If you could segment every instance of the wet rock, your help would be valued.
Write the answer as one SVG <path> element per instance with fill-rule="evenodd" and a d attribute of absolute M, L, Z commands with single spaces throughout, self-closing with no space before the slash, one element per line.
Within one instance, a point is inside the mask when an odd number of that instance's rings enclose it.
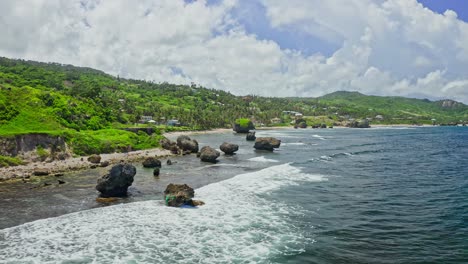
<path fill-rule="evenodd" d="M 169 158 L 166 163 L 168 165 L 172 165 L 172 162 Z"/>
<path fill-rule="evenodd" d="M 52 176 L 59 177 L 64 176 L 64 173 L 56 173 Z"/>
<path fill-rule="evenodd" d="M 153 176 L 158 177 L 160 174 L 160 169 L 159 168 L 155 168 L 153 171 Z"/>
<path fill-rule="evenodd" d="M 249 141 L 255 141 L 256 139 L 255 132 L 249 132 L 246 136 L 246 140 Z"/>
<path fill-rule="evenodd" d="M 46 176 L 50 174 L 49 170 L 45 168 L 35 168 L 33 172 L 33 175 L 38 176 Z"/>
<path fill-rule="evenodd" d="M 205 204 L 203 201 L 199 200 L 192 200 L 191 206 L 201 206 Z"/>
<path fill-rule="evenodd" d="M 172 154 L 179 154 L 180 152 L 179 147 L 178 149 L 177 143 L 170 140 L 166 138 L 165 138 L 160 141 L 160 143 L 162 148 L 167 150 L 171 151 Z"/>
<path fill-rule="evenodd" d="M 165 201 L 167 206 L 178 207 L 185 205 L 193 205 L 193 203 L 192 199 L 194 196 L 194 189 L 185 184 L 172 184 L 172 183 L 167 186 L 165 192 L 164 190 Z"/>
<path fill-rule="evenodd" d="M 90 162 L 94 164 L 99 164 L 101 160 L 101 156 L 99 155 L 94 154 L 92 155 L 87 158 L 88 162 Z"/>
<path fill-rule="evenodd" d="M 182 150 L 184 154 L 187 153 L 197 153 L 199 150 L 198 142 L 195 140 L 185 135 L 182 135 L 177 138 L 177 146 Z"/>
<path fill-rule="evenodd" d="M 207 162 L 216 163 L 216 159 L 220 156 L 220 152 L 219 152 L 213 148 L 212 148 L 208 146 L 204 146 L 200 151 L 200 159 L 203 161 Z"/>
<path fill-rule="evenodd" d="M 271 137 L 260 137 L 256 139 L 255 143 L 254 148 L 258 150 L 263 150 L 272 151 L 276 148 L 279 148 L 281 143 L 281 141 L 275 138 Z"/>
<path fill-rule="evenodd" d="M 239 146 L 237 144 L 233 144 L 225 142 L 224 143 L 220 145 L 220 150 L 224 152 L 227 155 L 233 155 L 237 150 L 238 152 Z"/>
<path fill-rule="evenodd" d="M 142 164 L 144 168 L 157 168 L 161 167 L 161 161 L 154 157 L 149 157 L 145 159 Z"/>
<path fill-rule="evenodd" d="M 112 167 L 109 173 L 99 178 L 97 181 L 96 189 L 100 192 L 103 197 L 115 197 L 126 196 L 128 187 L 132 185 L 136 172 L 136 168 L 129 164 L 119 164 Z"/>
<path fill-rule="evenodd" d="M 102 197 L 98 197 L 97 199 L 96 197 L 96 202 L 103 203 L 110 203 L 115 202 L 119 199 L 115 197 L 107 197 L 109 198 Z"/>
<path fill-rule="evenodd" d="M 110 165 L 110 162 L 108 161 L 104 161 L 100 163 L 100 167 L 106 167 Z"/>
<path fill-rule="evenodd" d="M 58 180 L 58 184 L 65 184 L 66 182 L 62 180 Z"/>
<path fill-rule="evenodd" d="M 90 169 L 95 169 L 99 166 L 96 164 L 92 164 L 90 167 Z"/>

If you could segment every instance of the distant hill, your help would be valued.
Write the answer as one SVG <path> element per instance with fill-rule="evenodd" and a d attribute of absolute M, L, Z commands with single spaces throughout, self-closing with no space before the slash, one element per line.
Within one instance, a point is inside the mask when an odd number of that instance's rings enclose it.
<path fill-rule="evenodd" d="M 149 116 L 159 123 L 164 123 L 171 119 L 176 119 L 189 129 L 204 129 L 220 127 L 228 127 L 238 118 L 250 118 L 257 124 L 271 125 L 271 119 L 278 117 L 282 120 L 280 125 L 288 125 L 293 118 L 286 111 L 300 112 L 305 116 L 307 123 L 322 122 L 339 124 L 345 120 L 366 118 L 373 119 L 370 123 L 392 124 L 396 123 L 417 124 L 430 124 L 434 118 L 441 123 L 468 121 L 468 107 L 461 103 L 449 100 L 434 101 L 397 97 L 366 96 L 360 93 L 339 91 L 317 98 L 271 98 L 252 95 L 236 96 L 227 92 L 198 86 L 177 85 L 119 78 L 94 69 L 61 64 L 9 59 L 0 57 L 0 136 L 34 133 L 60 134 L 64 132 L 83 135 L 95 135 L 87 139 L 106 138 L 101 133 L 99 137 L 97 132 L 134 126 L 144 116 Z M 142 145 L 138 148 L 143 148 L 150 145 Z M 124 140 L 121 145 L 129 143 Z M 165 125 L 160 127 L 167 129 Z"/>

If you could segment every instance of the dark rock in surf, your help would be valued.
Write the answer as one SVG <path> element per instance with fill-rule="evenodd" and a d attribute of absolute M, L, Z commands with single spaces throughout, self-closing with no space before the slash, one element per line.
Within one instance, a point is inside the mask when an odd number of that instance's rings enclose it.
<path fill-rule="evenodd" d="M 216 163 L 216 159 L 220 156 L 220 152 L 219 152 L 213 148 L 212 148 L 208 146 L 204 146 L 200 151 L 200 159 L 203 161 L 207 162 Z"/>
<path fill-rule="evenodd" d="M 154 157 L 149 157 L 145 159 L 142 164 L 144 168 L 157 168 L 161 167 L 161 161 Z"/>
<path fill-rule="evenodd" d="M 255 134 L 255 132 L 249 132 L 246 136 L 246 140 L 249 141 L 255 141 L 256 137 Z"/>
<path fill-rule="evenodd" d="M 232 155 L 236 152 L 238 151 L 239 147 L 237 144 L 235 144 L 224 142 L 224 143 L 220 145 L 220 150 L 224 152 L 227 155 Z"/>
<path fill-rule="evenodd" d="M 153 171 L 153 175 L 154 177 L 158 177 L 160 174 L 160 168 L 155 168 Z"/>
<path fill-rule="evenodd" d="M 182 135 L 177 138 L 177 146 L 185 153 L 197 153 L 199 150 L 198 142 L 195 140 L 185 135 Z"/>
<path fill-rule="evenodd" d="M 108 174 L 101 176 L 97 181 L 96 189 L 100 192 L 103 197 L 115 197 L 126 196 L 128 187 L 132 185 L 136 172 L 136 168 L 129 164 L 119 164 L 112 167 Z"/>
<path fill-rule="evenodd" d="M 165 202 L 167 206 L 178 207 L 185 205 L 191 205 L 193 204 L 192 199 L 194 196 L 194 189 L 189 186 L 185 184 L 172 184 L 172 183 L 167 186 L 165 192 L 164 190 Z"/>
<path fill-rule="evenodd" d="M 276 148 L 279 148 L 282 141 L 272 137 L 260 137 L 256 139 L 255 143 L 254 148 L 258 150 L 263 150 L 272 151 Z"/>

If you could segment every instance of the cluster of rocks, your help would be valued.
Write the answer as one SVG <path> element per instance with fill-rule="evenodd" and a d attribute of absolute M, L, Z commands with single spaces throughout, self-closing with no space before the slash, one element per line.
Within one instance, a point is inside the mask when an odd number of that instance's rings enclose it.
<path fill-rule="evenodd" d="M 128 188 L 132 185 L 136 172 L 136 168 L 129 164 L 122 163 L 112 167 L 109 172 L 98 179 L 96 189 L 102 194 L 98 201 L 116 201 L 112 198 L 126 196 Z M 186 136 L 179 136 L 175 142 L 165 139 L 161 141 L 161 146 L 165 149 L 178 154 L 186 154 L 197 153 L 197 157 L 199 157 L 201 161 L 215 163 L 220 155 L 219 151 L 209 146 L 205 146 L 200 149 L 197 141 Z M 193 200 L 195 193 L 192 187 L 185 184 L 176 184 L 170 183 L 164 192 L 164 198 L 167 206 L 179 207 L 184 205 L 193 206 L 204 205 L 202 201 Z M 280 147 L 281 141 L 272 137 L 256 137 L 255 132 L 247 134 L 246 140 L 255 140 L 254 149 L 261 150 L 271 151 Z M 148 168 L 154 168 L 153 175 L 159 177 L 161 165 L 161 161 L 154 157 L 147 157 L 142 163 L 143 167 Z M 225 142 L 218 147 L 226 155 L 234 155 L 239 149 L 239 145 Z M 89 162 L 97 164 L 100 163 L 100 157 L 94 155 L 88 158 Z M 167 159 L 167 165 L 171 165 L 172 161 Z"/>
<path fill-rule="evenodd" d="M 185 155 L 193 153 L 197 153 L 199 150 L 198 142 L 195 140 L 185 135 L 180 135 L 176 140 L 176 142 L 170 140 L 166 138 L 160 141 L 161 148 L 171 151 L 172 154 L 176 154 L 178 155 L 182 154 Z"/>
<path fill-rule="evenodd" d="M 136 169 L 133 165 L 127 164 L 120 164 L 113 166 L 107 174 L 100 177 L 97 181 L 96 189 L 102 194 L 95 200 L 99 202 L 106 203 L 117 201 L 117 197 L 122 197 L 127 196 L 128 189 L 132 184 L 136 173 Z M 185 184 L 173 184 L 169 184 L 164 192 L 164 198 L 167 206 L 178 207 L 186 205 L 191 206 L 197 206 L 204 205 L 204 202 L 192 199 L 194 196 L 194 189 Z"/>

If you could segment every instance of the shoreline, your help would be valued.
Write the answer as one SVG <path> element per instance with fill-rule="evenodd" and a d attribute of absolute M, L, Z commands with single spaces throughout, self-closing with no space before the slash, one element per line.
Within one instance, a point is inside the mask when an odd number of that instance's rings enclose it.
<path fill-rule="evenodd" d="M 0 168 L 0 184 L 11 181 L 33 177 L 42 177 L 33 175 L 34 170 L 39 169 L 44 169 L 48 171 L 50 175 L 60 175 L 60 174 L 96 168 L 100 164 L 94 164 L 87 161 L 87 156 L 80 156 L 66 159 L 67 160 L 58 160 L 50 162 L 33 162 L 23 165 L 6 167 Z M 123 160 L 127 162 L 133 162 L 138 161 L 146 157 L 151 156 L 161 158 L 174 155 L 169 151 L 159 148 L 133 151 L 126 153 L 116 153 L 100 154 L 101 158 L 101 161 L 108 161 L 109 165 L 117 164 Z M 175 138 L 181 135 L 200 135 L 226 133 L 234 133 L 231 128 L 218 128 L 216 129 L 195 131 L 181 131 L 169 132 L 162 134 L 168 138 Z M 419 126 L 403 124 L 397 124 L 385 125 L 377 124 L 370 127 L 432 127 L 432 125 L 425 125 Z M 293 127 L 285 126 L 278 126 L 276 127 L 260 127 L 254 130 L 254 131 L 295 129 Z M 333 128 L 343 129 L 347 127 L 338 126 Z M 311 129 L 309 127 L 305 129 Z"/>

